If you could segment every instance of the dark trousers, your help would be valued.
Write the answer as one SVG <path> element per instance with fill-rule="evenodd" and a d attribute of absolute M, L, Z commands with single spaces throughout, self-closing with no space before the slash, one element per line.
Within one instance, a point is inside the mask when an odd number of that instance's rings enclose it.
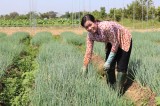
<path fill-rule="evenodd" d="M 131 52 L 132 46 L 132 41 L 131 39 L 131 44 L 128 52 L 127 52 L 123 50 L 119 47 L 115 57 L 112 62 L 110 66 L 111 70 L 114 70 L 117 62 L 117 70 L 118 72 L 122 72 L 126 73 L 127 71 L 129 60 Z M 106 59 L 105 59 L 106 61 L 108 57 L 112 47 L 111 43 L 108 43 L 106 46 L 107 49 L 106 54 Z"/>

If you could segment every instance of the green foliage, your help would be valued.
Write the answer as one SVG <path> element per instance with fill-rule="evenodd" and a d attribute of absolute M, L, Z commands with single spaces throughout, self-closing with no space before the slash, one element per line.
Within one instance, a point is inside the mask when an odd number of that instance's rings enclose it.
<path fill-rule="evenodd" d="M 17 68 L 20 73 L 21 71 L 20 77 L 21 78 L 19 78 L 21 82 L 20 81 L 21 86 L 19 90 L 22 90 L 20 91 L 19 91 L 17 96 L 13 99 L 11 104 L 13 105 L 24 106 L 28 106 L 30 103 L 30 96 L 32 92 L 33 88 L 34 82 L 35 77 L 34 76 L 36 72 L 38 65 L 36 61 L 34 60 L 37 53 L 37 48 L 36 50 L 30 46 L 28 44 L 28 48 L 25 49 L 25 51 L 26 53 L 20 56 L 16 63 L 14 63 Z"/>
<path fill-rule="evenodd" d="M 30 102 L 30 94 L 33 87 L 34 81 L 34 75 L 36 71 L 37 64 L 36 63 L 33 59 L 34 59 L 34 55 L 30 55 L 30 56 L 26 54 L 25 56 L 21 57 L 15 62 L 14 63 L 14 68 L 8 71 L 11 71 L 9 75 L 7 73 L 7 78 L 4 79 L 3 82 L 5 85 L 5 87 L 3 91 L 0 95 L 1 98 L 0 99 L 1 100 L 7 105 L 14 105 L 19 106 L 23 105 L 24 106 L 28 106 Z"/>
<path fill-rule="evenodd" d="M 104 19 L 106 16 L 106 12 L 105 7 L 101 7 L 100 10 L 100 15 L 101 19 Z"/>
<path fill-rule="evenodd" d="M 10 40 L 9 40 L 5 42 L 1 42 L 0 45 L 0 70 L 3 71 L 7 70 L 7 67 L 12 64 L 15 58 L 17 58 L 18 55 L 23 51 L 24 47 L 24 45 L 23 44 L 19 45 L 21 44 L 17 44 L 14 42 L 10 42 Z M 1 76 L 1 72 L 0 75 L 1 77 L 3 74 Z"/>
<path fill-rule="evenodd" d="M 76 33 L 70 32 L 64 32 L 59 35 L 62 37 L 64 43 L 72 44 L 77 46 L 81 46 L 85 44 L 85 42 L 84 37 L 83 37 L 79 35 L 74 34 Z"/>
<path fill-rule="evenodd" d="M 147 7 L 148 5 L 148 9 L 151 13 L 151 10 L 155 7 L 151 4 L 153 4 L 153 1 L 151 0 L 136 0 L 131 3 L 132 4 L 127 5 L 127 14 L 125 14 L 129 16 L 127 17 L 132 19 L 133 18 L 133 14 L 134 14 L 134 18 L 138 20 L 146 20 L 147 12 Z M 148 14 L 149 15 L 148 18 L 150 19 L 154 17 L 152 15 L 154 14 Z"/>
<path fill-rule="evenodd" d="M 128 101 L 123 98 L 119 98 L 116 93 L 99 80 L 99 77 L 97 77 L 95 69 L 91 66 L 89 68 L 88 78 L 87 80 L 80 75 L 83 57 L 82 55 L 74 46 L 66 44 L 62 44 L 55 42 L 51 42 L 48 44 L 44 44 L 41 48 L 38 56 L 37 59 L 39 66 L 38 73 L 36 74 L 35 85 L 35 89 L 33 94 L 32 103 L 30 104 L 37 106 L 42 106 L 47 105 L 52 106 L 56 105 L 75 106 L 90 106 L 94 105 L 99 106 L 104 106 L 108 105 L 112 106 L 119 105 L 119 106 L 126 105 L 132 106 L 133 104 L 132 102 Z"/>
<path fill-rule="evenodd" d="M 6 37 L 8 35 L 6 33 L 0 32 L 0 40 L 2 37 Z"/>
<path fill-rule="evenodd" d="M 3 83 L 5 83 L 5 88 L 1 94 L 0 95 L 0 100 L 7 105 L 10 105 L 13 100 L 15 96 L 17 96 L 20 91 L 21 93 L 20 89 L 20 85 L 21 87 L 20 82 L 21 82 L 18 77 L 14 77 L 16 78 L 8 78 L 4 80 L 3 79 Z"/>
<path fill-rule="evenodd" d="M 51 11 L 48 12 L 40 14 L 40 16 L 42 19 L 47 18 L 48 19 L 52 18 L 56 18 L 57 12 Z"/>
<path fill-rule="evenodd" d="M 93 50 L 94 54 L 98 55 L 102 57 L 103 57 L 104 60 L 105 58 L 105 52 L 106 54 L 105 48 L 105 44 L 104 44 L 100 42 L 94 42 L 94 46 Z"/>
<path fill-rule="evenodd" d="M 24 43 L 28 43 L 26 41 L 30 40 L 29 39 L 29 34 L 25 32 L 17 32 L 15 33 L 11 36 L 7 37 L 9 36 L 3 37 L 3 39 L 0 39 L 1 40 L 0 47 L 0 67 L 1 73 L 0 71 L 0 76 L 3 76 L 4 74 L 4 72 L 1 72 L 9 69 L 10 69 L 10 65 L 11 66 L 15 59 L 17 59 L 17 58 L 24 49 L 25 47 Z"/>
<path fill-rule="evenodd" d="M 97 10 L 96 10 L 91 13 L 95 18 L 96 19 L 101 19 L 101 15 L 99 11 Z"/>
<path fill-rule="evenodd" d="M 3 91 L 1 91 L 0 96 L 0 102 L 7 104 L 5 105 L 26 106 L 31 105 L 35 106 L 54 105 L 62 105 L 69 106 L 73 105 L 80 106 L 78 105 L 87 106 L 93 105 L 100 106 L 107 106 L 105 105 L 114 106 L 116 105 L 121 106 L 135 106 L 131 101 L 127 100 L 122 97 L 120 99 L 117 95 L 117 92 L 113 91 L 100 80 L 96 73 L 95 67 L 89 64 L 89 69 L 88 78 L 84 78 L 80 75 L 83 58 L 83 56 L 81 52 L 77 50 L 76 46 L 84 46 L 86 34 L 85 32 L 82 36 L 69 32 L 65 32 L 61 34 L 61 36 L 51 37 L 43 43 L 40 43 L 41 47 L 38 55 L 35 61 L 34 60 L 38 52 L 37 48 L 33 48 L 29 43 L 30 38 L 20 43 L 24 37 L 17 35 L 17 37 L 12 36 L 10 37 L 3 37 L 3 40 L 0 39 L 0 67 L 2 71 L 7 69 L 7 74 L 4 73 L 1 83 L 5 84 Z M 160 95 L 159 90 L 160 86 L 159 79 L 160 81 L 159 66 L 159 56 L 160 50 L 158 41 L 160 32 L 149 32 L 145 33 L 133 32 L 133 47 L 130 61 L 129 68 L 133 73 L 137 82 L 144 86 L 148 86 L 158 95 Z M 98 44 L 100 43 L 95 43 L 94 52 L 104 57 L 104 45 Z M 156 97 L 157 105 L 160 105 L 159 101 L 159 97 Z M 13 38 L 18 40 L 15 42 L 13 42 Z M 57 42 L 57 40 L 62 41 L 64 42 Z M 24 46 L 21 48 L 22 44 Z M 143 106 L 144 104 L 148 102 L 144 102 Z"/>
<path fill-rule="evenodd" d="M 53 38 L 52 33 L 48 32 L 38 32 L 31 40 L 31 44 L 34 46 L 40 46 L 45 43 L 49 43 L 48 42 L 53 40 Z"/>
<path fill-rule="evenodd" d="M 40 13 L 40 15 L 32 11 L 27 14 L 23 15 L 19 15 L 17 12 L 13 12 L 8 15 L 2 15 L 0 18 L 0 26 L 33 26 L 29 19 L 31 15 L 33 19 L 35 17 L 37 18 L 33 20 L 36 20 L 36 26 L 72 26 L 70 25 L 78 26 L 80 25 L 80 21 L 84 14 L 90 13 L 94 15 L 96 19 L 100 20 L 104 20 L 109 19 L 113 20 L 120 22 L 122 18 L 126 18 L 131 21 L 132 21 L 131 26 L 134 22 L 131 20 L 137 20 L 142 24 L 141 20 L 145 21 L 149 20 L 152 21 L 152 27 L 154 23 L 155 24 L 154 26 L 156 26 L 159 28 L 156 24 L 159 20 L 160 23 L 159 7 L 156 8 L 156 7 L 153 0 L 134 0 L 124 8 L 111 8 L 109 13 L 106 13 L 105 7 L 100 7 L 100 11 L 96 10 L 95 10 L 91 12 L 86 11 L 72 12 L 67 12 L 63 15 L 57 18 L 57 16 L 56 18 L 57 13 L 53 11 L 51 11 L 44 13 Z M 130 24 L 125 24 L 125 26 L 130 26 Z M 33 21 L 34 25 L 35 25 L 35 24 Z M 148 28 L 150 26 L 149 24 Z M 153 22 L 157 22 L 155 23 Z M 139 26 L 138 24 L 137 26 Z M 137 28 L 136 26 L 135 28 Z"/>
<path fill-rule="evenodd" d="M 53 38 L 54 41 L 61 41 L 61 39 L 60 35 L 54 35 Z"/>
<path fill-rule="evenodd" d="M 20 15 L 16 12 L 12 12 L 11 11 L 10 16 L 11 19 L 15 19 Z"/>
<path fill-rule="evenodd" d="M 160 106 L 160 97 L 156 97 L 156 105 L 159 106 Z"/>
<path fill-rule="evenodd" d="M 23 42 L 30 38 L 30 36 L 28 32 L 16 32 L 11 35 L 11 40 L 14 42 L 21 43 L 25 43 Z"/>
<path fill-rule="evenodd" d="M 156 15 L 158 16 L 158 20 L 160 23 L 160 6 L 159 6 L 156 12 Z"/>
<path fill-rule="evenodd" d="M 119 22 L 121 20 L 122 16 L 122 9 L 111 8 L 110 11 L 109 15 L 110 19 L 114 20 Z"/>
<path fill-rule="evenodd" d="M 2 68 L 8 73 L 4 73 L 5 77 L 4 75 L 1 79 L 1 83 L 4 84 L 3 89 L 0 94 L 0 102 L 8 106 L 12 105 L 13 106 L 28 106 L 30 103 L 30 94 L 34 84 L 34 75 L 36 71 L 38 65 L 34 59 L 37 53 L 37 49 L 33 48 L 32 47 L 29 43 L 28 33 L 18 32 L 14 34 L 11 37 L 7 37 L 5 41 L 1 43 L 0 55 L 2 52 L 3 58 L 5 55 L 5 59 L 1 60 L 0 63 L 5 62 L 9 58 L 11 62 L 9 63 L 11 64 L 4 64 L 7 66 L 7 70 L 6 68 Z M 8 54 L 6 53 L 13 53 L 11 52 L 16 52 L 12 57 Z M 20 49 L 23 44 L 23 49 L 21 50 L 17 50 Z"/>
<path fill-rule="evenodd" d="M 160 93 L 160 83 L 159 81 L 160 79 L 159 66 L 160 68 L 159 61 L 160 63 L 159 58 L 160 58 L 159 51 L 160 53 L 159 45 L 160 44 L 156 43 L 157 39 L 160 39 L 159 36 L 160 32 L 148 32 L 144 33 L 134 32 L 133 35 L 133 46 L 131 58 L 129 66 L 130 70 L 132 70 L 134 72 L 135 80 L 141 84 L 141 85 L 145 86 L 149 86 L 152 90 L 154 92 L 159 95 Z M 152 76 L 151 74 L 152 72 Z"/>
<path fill-rule="evenodd" d="M 148 20 L 148 22 L 146 21 L 145 20 L 142 24 L 142 21 L 135 20 L 131 20 L 126 18 L 124 19 L 122 19 L 124 20 L 119 23 L 123 25 L 123 26 L 135 29 L 144 29 L 148 30 L 146 29 L 159 28 L 160 26 L 160 22 L 159 22 L 155 20 Z"/>

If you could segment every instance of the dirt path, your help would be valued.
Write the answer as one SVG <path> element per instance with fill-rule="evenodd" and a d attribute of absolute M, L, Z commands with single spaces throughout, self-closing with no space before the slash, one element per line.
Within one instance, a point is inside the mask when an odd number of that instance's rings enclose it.
<path fill-rule="evenodd" d="M 136 106 L 156 106 L 155 101 L 155 95 L 156 97 L 155 93 L 154 93 L 149 89 L 151 88 L 145 87 L 140 86 L 140 84 L 134 81 L 130 80 L 131 78 L 128 78 L 128 79 L 125 85 L 125 89 L 124 87 L 125 91 L 124 96 L 130 99 L 134 102 Z M 103 77 L 105 78 L 102 79 L 106 80 L 105 77 L 103 69 L 104 60 L 99 56 L 97 55 L 93 55 L 91 60 L 93 64 L 97 67 L 98 71 L 99 74 Z M 129 75 L 127 76 L 129 77 Z"/>
<path fill-rule="evenodd" d="M 132 82 L 132 83 L 128 88 L 127 90 L 126 88 L 126 91 L 124 95 L 125 96 L 128 98 L 129 98 L 134 102 L 136 106 L 156 106 L 155 99 L 156 94 L 152 92 L 150 88 L 146 87 L 144 87 L 140 86 L 140 84 L 136 82 Z"/>
<path fill-rule="evenodd" d="M 26 32 L 30 33 L 31 36 L 35 35 L 37 32 L 47 31 L 52 33 L 54 35 L 58 35 L 63 32 L 68 31 L 75 32 L 77 34 L 83 34 L 83 32 L 86 32 L 85 29 L 84 29 L 80 27 L 32 27 L 34 28 L 30 27 L 0 27 L 0 32 L 3 32 L 9 35 L 13 34 L 12 33 L 20 31 L 21 32 Z"/>
<path fill-rule="evenodd" d="M 51 32 L 53 35 L 58 35 L 63 32 L 67 31 L 71 31 L 76 33 L 77 34 L 84 34 L 82 33 L 87 31 L 83 28 L 79 26 L 80 27 L 0 27 L 0 32 L 3 32 L 9 35 L 10 35 L 15 32 L 21 31 L 31 33 L 29 34 L 33 36 L 34 35 L 36 34 L 34 33 L 45 31 Z M 160 31 L 160 27 L 159 29 L 133 29 L 127 28 L 131 31 L 137 31 L 141 32 L 152 31 Z"/>

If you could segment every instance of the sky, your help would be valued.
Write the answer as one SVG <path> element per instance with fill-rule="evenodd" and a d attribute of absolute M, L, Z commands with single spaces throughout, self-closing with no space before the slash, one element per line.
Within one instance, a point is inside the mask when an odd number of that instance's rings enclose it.
<path fill-rule="evenodd" d="M 36 11 L 38 14 L 39 12 L 42 13 L 51 11 L 58 12 L 60 16 L 66 12 L 73 12 L 84 11 L 89 11 L 100 10 L 100 7 L 105 7 L 107 13 L 108 11 L 109 13 L 110 8 L 120 8 L 127 7 L 127 4 L 133 3 L 131 2 L 135 0 L 1 0 L 0 5 L 0 15 L 3 15 L 8 14 L 12 12 L 17 12 L 20 14 L 26 14 L 30 11 Z M 154 4 L 156 7 L 160 6 L 160 0 L 153 0 Z"/>

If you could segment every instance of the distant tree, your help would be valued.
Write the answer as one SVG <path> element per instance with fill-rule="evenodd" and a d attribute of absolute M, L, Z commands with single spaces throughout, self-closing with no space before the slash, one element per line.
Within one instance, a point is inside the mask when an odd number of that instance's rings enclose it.
<path fill-rule="evenodd" d="M 45 18 L 49 19 L 49 15 L 46 13 L 40 13 L 40 18 L 44 19 Z"/>
<path fill-rule="evenodd" d="M 44 13 L 40 13 L 40 16 L 43 20 L 45 18 L 49 19 L 52 18 L 56 18 L 57 12 L 51 11 Z"/>
<path fill-rule="evenodd" d="M 123 8 L 123 11 L 122 9 L 124 17 L 122 18 L 128 18 L 127 9 L 125 8 Z"/>
<path fill-rule="evenodd" d="M 131 19 L 134 18 L 138 20 L 141 20 L 142 18 L 142 5 L 136 0 L 137 1 L 133 1 L 130 5 L 127 5 L 127 13 L 125 14 L 128 14 L 128 17 L 126 17 Z"/>
<path fill-rule="evenodd" d="M 0 19 L 5 19 L 5 16 L 4 15 L 0 15 Z"/>
<path fill-rule="evenodd" d="M 96 10 L 91 13 L 96 19 L 101 19 L 101 15 L 99 11 L 97 10 Z"/>
<path fill-rule="evenodd" d="M 50 12 L 47 12 L 49 20 L 51 18 L 56 18 L 57 12 L 52 11 L 48 11 Z"/>
<path fill-rule="evenodd" d="M 116 9 L 115 12 L 115 17 L 116 21 L 118 21 L 119 23 L 120 19 L 121 21 L 122 15 L 123 10 L 120 8 L 121 9 Z"/>
<path fill-rule="evenodd" d="M 100 10 L 101 11 L 96 10 L 91 13 L 93 15 L 95 15 L 93 16 L 97 19 L 101 19 L 99 20 L 104 19 L 106 18 L 106 14 L 105 11 L 106 13 L 105 7 L 101 7 Z"/>
<path fill-rule="evenodd" d="M 120 21 L 122 16 L 122 9 L 120 8 L 121 9 L 111 8 L 110 10 L 109 17 L 113 20 L 114 19 L 116 21 Z"/>
<path fill-rule="evenodd" d="M 10 15 L 6 14 L 4 17 L 6 20 L 9 19 L 10 19 Z"/>
<path fill-rule="evenodd" d="M 159 6 L 156 11 L 156 15 L 158 19 L 159 23 L 160 21 L 160 6 Z"/>
<path fill-rule="evenodd" d="M 68 12 L 64 12 L 66 13 L 60 17 L 63 18 L 70 18 L 71 16 L 72 15 Z"/>
<path fill-rule="evenodd" d="M 40 17 L 39 16 L 36 12 L 32 11 L 28 12 L 26 15 L 27 19 L 36 18 L 36 19 Z"/>
<path fill-rule="evenodd" d="M 148 12 L 149 16 L 148 15 L 149 19 L 154 19 L 156 15 L 156 10 L 155 6 L 152 6 L 149 10 L 149 14 Z"/>
<path fill-rule="evenodd" d="M 73 16 L 75 19 L 79 19 L 82 18 L 83 14 L 83 12 L 75 12 L 74 14 L 73 12 Z"/>
<path fill-rule="evenodd" d="M 18 17 L 20 15 L 16 12 L 11 12 L 9 16 L 10 16 L 11 19 L 14 19 Z"/>
<path fill-rule="evenodd" d="M 141 19 L 145 20 L 146 18 L 144 17 L 147 17 L 145 16 L 150 17 L 152 16 L 149 16 L 150 14 L 147 15 L 147 7 L 148 9 L 148 13 L 151 7 L 152 9 L 153 5 L 152 7 L 153 1 L 151 0 L 136 0 L 131 3 L 132 4 L 127 5 L 127 12 L 128 18 L 133 18 L 133 17 L 138 20 L 143 20 Z"/>
<path fill-rule="evenodd" d="M 26 17 L 28 16 L 27 15 L 20 15 L 16 18 L 19 19 L 30 19 Z"/>
<path fill-rule="evenodd" d="M 65 13 L 66 18 L 70 18 L 71 16 L 72 15 L 68 12 Z"/>
<path fill-rule="evenodd" d="M 106 16 L 106 12 L 105 7 L 101 7 L 100 10 L 100 15 L 101 19 L 104 19 Z"/>
<path fill-rule="evenodd" d="M 112 19 L 114 19 L 114 15 L 115 11 L 114 13 L 115 9 L 116 8 L 111 8 L 109 13 L 109 17 Z"/>

